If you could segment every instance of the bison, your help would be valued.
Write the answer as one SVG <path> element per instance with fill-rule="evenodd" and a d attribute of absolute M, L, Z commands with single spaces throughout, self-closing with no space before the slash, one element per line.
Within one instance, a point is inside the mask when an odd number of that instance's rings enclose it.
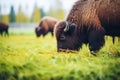
<path fill-rule="evenodd" d="M 62 21 L 60 21 L 55 25 L 54 32 L 57 42 L 57 50 L 58 52 L 62 51 L 71 50 L 79 50 L 81 47 L 83 43 L 88 44 L 89 48 L 90 51 L 95 52 L 100 50 L 104 45 L 105 41 L 104 36 L 107 35 L 112 36 L 112 37 L 116 36 L 120 37 L 120 0 L 79 0 L 75 2 L 70 11 L 66 19 Z"/>
<path fill-rule="evenodd" d="M 8 30 L 9 26 L 7 24 L 0 22 L 0 35 L 6 35 L 4 36 L 9 35 Z"/>
<path fill-rule="evenodd" d="M 37 37 L 40 37 L 41 35 L 45 36 L 48 32 L 51 32 L 52 36 L 53 36 L 54 25 L 56 24 L 58 20 L 54 18 L 47 16 L 43 18 L 42 19 L 40 22 L 39 26 L 35 28 L 35 32 Z"/>

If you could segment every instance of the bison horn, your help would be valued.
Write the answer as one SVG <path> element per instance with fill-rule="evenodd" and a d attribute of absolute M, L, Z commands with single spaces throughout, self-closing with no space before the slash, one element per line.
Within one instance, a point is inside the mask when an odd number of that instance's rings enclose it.
<path fill-rule="evenodd" d="M 69 30 L 69 26 L 67 21 L 66 20 L 66 25 L 64 29 L 64 32 L 67 32 Z"/>

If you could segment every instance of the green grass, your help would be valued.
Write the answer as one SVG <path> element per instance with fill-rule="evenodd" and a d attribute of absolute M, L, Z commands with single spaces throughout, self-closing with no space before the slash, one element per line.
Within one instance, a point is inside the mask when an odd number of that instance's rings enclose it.
<path fill-rule="evenodd" d="M 1 37 L 0 35 L 0 80 L 120 80 L 120 44 L 117 40 L 117 37 L 114 45 L 112 44 L 111 37 L 108 37 L 106 40 L 105 46 L 97 53 L 97 56 L 94 56 L 89 53 L 88 46 L 87 48 L 84 44 L 80 51 L 73 53 L 64 53 L 66 52 L 58 53 L 56 51 L 56 43 L 55 38 L 52 38 L 49 33 L 44 39 L 43 37 L 37 38 L 36 37 L 34 34 L 29 34 L 27 35 L 23 34 L 19 34 L 15 35 L 13 34 L 8 37 Z"/>

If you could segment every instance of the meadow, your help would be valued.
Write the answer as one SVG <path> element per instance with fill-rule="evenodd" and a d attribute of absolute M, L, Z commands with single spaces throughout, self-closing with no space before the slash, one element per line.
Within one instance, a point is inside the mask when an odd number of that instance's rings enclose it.
<path fill-rule="evenodd" d="M 105 45 L 100 51 L 96 53 L 98 55 L 96 56 L 90 54 L 88 47 L 85 45 L 84 44 L 80 50 L 73 53 L 69 53 L 65 52 L 58 53 L 56 47 L 56 41 L 54 37 L 50 37 L 52 36 L 49 34 L 45 37 L 43 38 L 42 36 L 38 38 L 36 38 L 35 34 L 15 34 L 11 33 L 9 37 L 4 37 L 0 36 L 0 80 L 120 80 L 120 43 L 116 37 L 115 42 L 115 44 L 112 43 L 112 38 L 110 37 L 106 37 L 106 41 Z"/>

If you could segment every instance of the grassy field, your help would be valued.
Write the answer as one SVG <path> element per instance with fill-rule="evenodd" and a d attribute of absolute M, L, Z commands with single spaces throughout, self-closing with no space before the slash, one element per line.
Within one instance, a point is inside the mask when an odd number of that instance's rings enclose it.
<path fill-rule="evenodd" d="M 97 54 L 97 56 L 94 56 L 89 53 L 88 46 L 87 48 L 84 44 L 80 51 L 73 53 L 57 53 L 56 50 L 56 43 L 55 38 L 51 37 L 51 36 L 49 33 L 44 39 L 43 37 L 37 38 L 36 37 L 34 34 L 27 35 L 23 34 L 18 34 L 16 35 L 12 34 L 8 37 L 1 37 L 0 35 L 0 80 L 120 80 L 120 42 L 118 42 L 117 37 L 115 43 L 114 45 L 113 45 L 110 37 L 107 37 L 105 45 Z"/>

